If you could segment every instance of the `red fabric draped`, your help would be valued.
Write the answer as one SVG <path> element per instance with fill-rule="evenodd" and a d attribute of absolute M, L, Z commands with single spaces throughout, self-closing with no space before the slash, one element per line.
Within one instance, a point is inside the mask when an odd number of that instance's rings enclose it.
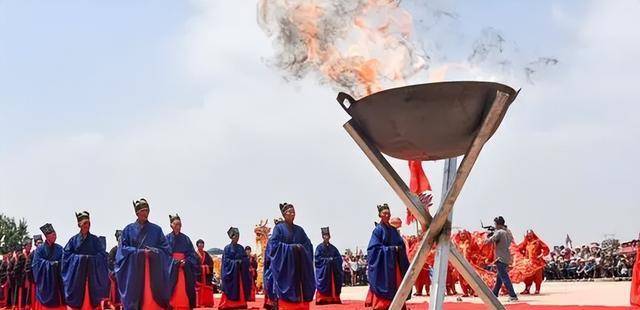
<path fill-rule="evenodd" d="M 429 275 L 429 267 L 433 262 L 435 253 L 432 249 L 428 255 L 427 260 L 420 272 L 414 286 L 416 290 L 416 295 L 419 296 L 423 295 L 423 290 L 427 296 L 429 293 L 431 282 Z M 404 237 L 405 243 L 407 249 L 407 253 L 409 260 L 412 260 L 416 253 L 419 247 L 421 239 L 421 236 L 410 236 L 408 237 Z"/>
<path fill-rule="evenodd" d="M 120 307 L 121 305 L 119 301 L 119 294 L 118 289 L 115 278 L 115 275 L 111 274 L 110 274 L 109 278 L 111 283 L 110 288 L 109 300 L 112 306 L 115 307 Z"/>
<path fill-rule="evenodd" d="M 429 182 L 423 169 L 421 161 L 409 161 L 410 175 L 411 175 L 410 182 L 410 190 L 414 193 L 419 194 L 426 191 L 431 191 L 431 186 Z"/>
<path fill-rule="evenodd" d="M 542 271 L 546 263 L 542 257 L 548 255 L 549 249 L 543 241 L 533 233 L 519 245 L 512 243 L 510 249 L 513 259 L 512 267 L 509 272 L 510 278 L 513 283 L 538 283 Z M 487 237 L 487 233 L 478 231 L 470 232 L 464 230 L 457 233 L 452 236 L 452 241 L 462 253 L 479 275 L 490 288 L 495 282 L 496 276 L 495 272 L 486 270 L 485 267 L 494 264 L 494 244 L 483 244 Z"/>
<path fill-rule="evenodd" d="M 34 303 L 33 309 L 36 310 L 67 310 L 67 306 L 63 305 L 62 305 L 55 307 L 47 307 L 43 305 L 37 300 L 35 300 Z"/>
<path fill-rule="evenodd" d="M 0 307 L 5 307 L 7 302 L 9 293 L 8 290 L 8 278 L 7 281 L 3 284 L 0 287 L 0 288 L 3 292 L 2 296 L 4 297 L 1 299 L 0 300 Z"/>
<path fill-rule="evenodd" d="M 370 290 L 369 289 L 365 302 L 365 307 L 372 307 L 373 310 L 386 310 L 390 307 L 392 300 L 388 300 L 384 298 L 379 297 Z M 398 263 L 396 265 L 396 285 L 399 286 L 403 278 L 400 271 Z M 403 305 L 402 310 L 406 309 L 406 305 Z"/>
<path fill-rule="evenodd" d="M 281 310 L 309 310 L 310 308 L 309 302 L 296 302 L 296 303 L 284 301 L 285 300 L 279 300 L 278 303 L 278 309 Z"/>
<path fill-rule="evenodd" d="M 636 258 L 633 269 L 630 298 L 630 302 L 632 306 L 640 308 L 640 245 L 637 246 Z"/>
<path fill-rule="evenodd" d="M 210 308 L 214 306 L 214 300 L 213 289 L 207 281 L 206 277 L 209 270 L 209 266 L 205 263 L 206 254 L 202 251 L 198 250 L 198 254 L 200 259 L 201 267 L 200 281 L 196 283 L 196 306 L 199 308 Z"/>
<path fill-rule="evenodd" d="M 91 304 L 89 287 L 88 280 L 88 278 L 85 282 L 85 287 L 83 301 L 81 308 L 78 309 L 82 310 L 93 310 L 94 308 Z"/>
<path fill-rule="evenodd" d="M 247 309 L 247 302 L 245 298 L 244 288 L 242 278 L 240 275 L 239 280 L 239 299 L 235 301 L 229 300 L 224 292 L 222 293 L 219 306 L 217 307 L 220 309 Z M 308 310 L 308 303 L 306 308 Z M 280 309 L 286 309 L 281 307 L 280 307 Z"/>
<path fill-rule="evenodd" d="M 198 308 L 208 308 L 213 307 L 215 302 L 214 299 L 213 289 L 211 286 L 202 284 L 206 282 L 203 279 L 202 283 L 198 282 L 196 289 L 196 302 Z M 208 266 L 204 265 L 202 268 L 202 274 L 203 272 L 202 278 L 207 276 L 203 274 Z"/>
<path fill-rule="evenodd" d="M 252 284 L 251 292 L 248 301 L 255 301 L 255 297 L 257 293 L 257 289 L 255 281 Z"/>
<path fill-rule="evenodd" d="M 456 287 L 455 286 L 458 281 L 460 276 L 459 275 L 458 271 L 449 263 L 448 262 L 447 270 L 446 285 L 447 295 L 457 295 Z"/>
<path fill-rule="evenodd" d="M 19 304 L 15 305 L 15 301 L 16 302 L 14 299 L 14 309 L 19 310 L 23 310 L 25 305 L 23 303 L 23 299 L 22 297 L 24 292 L 24 288 L 23 287 L 19 287 L 18 290 L 17 299 L 18 297 L 17 303 Z"/>
<path fill-rule="evenodd" d="M 32 310 L 67 310 L 67 306 L 62 303 L 62 300 L 60 305 L 56 307 L 49 307 L 45 306 L 35 297 L 33 300 Z M 34 290 L 35 292 L 35 287 Z"/>
<path fill-rule="evenodd" d="M 29 297 L 29 304 L 32 309 L 34 306 L 34 301 L 36 297 L 35 292 L 35 284 L 28 279 L 27 280 L 27 286 L 29 289 L 29 293 L 28 291 Z"/>
<path fill-rule="evenodd" d="M 533 281 L 539 275 L 539 271 L 544 269 L 546 263 L 543 257 L 549 254 L 549 247 L 532 231 L 526 235 L 524 241 L 512 249 L 512 255 L 514 258 L 514 262 L 510 274 L 511 281 L 516 283 Z"/>
<path fill-rule="evenodd" d="M 326 295 L 322 294 L 319 290 L 317 291 L 316 292 L 316 304 L 318 305 L 335 304 L 341 304 L 340 296 L 337 294 L 335 289 L 336 285 L 333 273 L 331 275 L 331 293 L 330 295 Z"/>
<path fill-rule="evenodd" d="M 157 304 L 154 299 L 151 287 L 150 271 L 148 252 L 145 256 L 145 270 L 144 287 L 142 305 L 141 310 L 162 310 L 163 308 Z"/>
<path fill-rule="evenodd" d="M 489 287 L 493 286 L 495 279 L 495 273 L 486 270 L 484 267 L 493 263 L 493 248 L 492 244 L 483 244 L 483 242 L 486 238 L 486 232 L 471 232 L 464 230 L 458 232 L 452 236 L 452 243 L 459 249 L 461 253 L 474 268 L 478 274 Z M 467 290 L 466 293 L 469 294 L 475 293 L 471 290 Z M 466 285 L 467 283 L 461 281 L 461 285 Z M 465 293 L 465 287 L 463 286 L 463 293 Z"/>
<path fill-rule="evenodd" d="M 410 191 L 416 194 L 420 194 L 426 191 L 431 191 L 431 186 L 423 169 L 421 161 L 412 161 L 414 160 L 408 162 L 410 171 Z M 410 225 L 415 219 L 412 213 L 407 209 L 407 215 L 406 219 L 407 225 Z"/>
<path fill-rule="evenodd" d="M 170 304 L 174 310 L 189 310 L 191 309 L 188 296 L 186 290 L 186 284 L 184 270 L 184 266 L 178 266 L 178 276 L 176 284 L 170 300 Z M 173 253 L 173 258 L 176 260 L 181 260 L 185 259 L 184 253 Z"/>

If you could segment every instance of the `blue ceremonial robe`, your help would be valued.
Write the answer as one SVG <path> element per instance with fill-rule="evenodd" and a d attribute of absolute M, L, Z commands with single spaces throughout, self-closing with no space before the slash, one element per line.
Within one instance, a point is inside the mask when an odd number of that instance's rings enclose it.
<path fill-rule="evenodd" d="M 325 295 L 332 295 L 331 279 L 333 274 L 335 290 L 336 295 L 340 295 L 343 281 L 342 258 L 338 250 L 334 245 L 321 243 L 316 247 L 315 256 L 316 287 L 319 292 Z"/>
<path fill-rule="evenodd" d="M 141 224 L 136 221 L 126 226 L 123 231 L 121 238 L 121 242 L 116 254 L 115 270 L 118 287 L 124 309 L 139 309 L 142 304 L 142 296 L 144 291 L 145 261 L 145 249 L 149 249 L 149 273 L 154 301 L 160 306 L 164 308 L 168 307 L 170 295 L 169 286 L 169 272 L 171 265 L 171 250 L 162 230 L 158 225 L 148 222 Z"/>
<path fill-rule="evenodd" d="M 239 282 L 242 278 L 244 297 L 245 302 L 250 298 L 253 281 L 249 272 L 249 257 L 247 256 L 243 246 L 238 244 L 230 244 L 225 246 L 222 261 L 222 289 L 229 300 L 236 301 L 240 299 L 239 290 Z"/>
<path fill-rule="evenodd" d="M 291 225 L 283 222 L 276 225 L 268 242 L 268 246 L 269 250 L 267 254 L 270 260 L 270 270 L 273 281 L 274 291 L 276 299 L 294 303 L 312 301 L 315 291 L 315 280 L 313 266 L 313 250 L 311 242 L 302 228 L 296 225 Z"/>
<path fill-rule="evenodd" d="M 185 259 L 184 271 L 186 290 L 189 300 L 190 306 L 195 309 L 196 303 L 196 296 L 195 283 L 200 273 L 200 263 L 192 243 L 189 237 L 182 233 L 176 235 L 172 233 L 165 236 L 171 249 L 171 253 L 180 253 L 184 254 Z M 179 260 L 172 259 L 170 274 L 170 292 L 174 291 L 178 280 L 179 270 Z"/>
<path fill-rule="evenodd" d="M 93 307 L 97 307 L 103 299 L 108 298 L 109 290 L 109 282 L 106 252 L 102 241 L 96 236 L 90 233 L 83 239 L 82 234 L 77 234 L 70 239 L 64 249 L 63 256 L 62 275 L 65 293 L 65 300 L 68 306 L 75 308 L 81 308 L 84 300 L 86 283 L 88 281 L 90 301 Z"/>
<path fill-rule="evenodd" d="M 271 273 L 270 266 L 271 262 L 268 255 L 264 255 L 263 270 L 263 288 L 265 296 L 265 299 L 271 300 L 271 301 L 275 300 L 275 294 L 272 275 Z M 265 253 L 270 253 L 270 248 L 268 242 L 265 249 Z"/>
<path fill-rule="evenodd" d="M 370 290 L 378 296 L 388 300 L 392 300 L 399 285 L 396 279 L 396 266 L 398 266 L 400 271 L 400 275 L 404 276 L 409 267 L 409 263 L 404 242 L 397 229 L 387 224 L 381 223 L 374 228 L 367 250 L 368 270 L 368 278 L 370 286 Z"/>
<path fill-rule="evenodd" d="M 57 244 L 49 245 L 46 241 L 35 250 L 32 265 L 33 274 L 36 287 L 36 297 L 41 304 L 47 307 L 56 307 L 64 305 L 64 297 L 62 281 L 60 270 L 63 253 L 63 248 Z"/>

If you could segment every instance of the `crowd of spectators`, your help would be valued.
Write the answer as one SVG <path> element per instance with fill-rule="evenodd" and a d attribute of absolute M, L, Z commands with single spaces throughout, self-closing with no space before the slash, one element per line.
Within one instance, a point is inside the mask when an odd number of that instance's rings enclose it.
<path fill-rule="evenodd" d="M 547 262 L 544 272 L 546 280 L 589 280 L 601 278 L 618 279 L 625 279 L 631 277 L 634 263 L 636 259 L 636 249 L 640 244 L 640 240 L 635 240 L 621 244 L 616 240 L 609 239 L 599 243 L 595 242 L 590 244 L 577 247 L 568 246 L 555 246 L 549 255 L 545 258 Z M 367 276 L 367 257 L 360 249 L 354 252 L 347 250 L 342 257 L 344 274 L 343 281 L 343 286 L 359 286 L 368 285 Z"/>
<path fill-rule="evenodd" d="M 637 240 L 626 243 L 621 246 L 614 240 L 605 240 L 600 244 L 595 242 L 588 245 L 584 245 L 579 247 L 561 246 L 556 246 L 547 258 L 547 264 L 545 268 L 545 278 L 548 280 L 588 280 L 600 278 L 627 278 L 631 276 L 634 263 L 636 258 L 634 250 L 640 241 Z"/>
<path fill-rule="evenodd" d="M 368 285 L 367 274 L 367 262 L 366 255 L 363 254 L 361 250 L 354 253 L 348 250 L 343 256 L 343 286 L 359 286 Z"/>

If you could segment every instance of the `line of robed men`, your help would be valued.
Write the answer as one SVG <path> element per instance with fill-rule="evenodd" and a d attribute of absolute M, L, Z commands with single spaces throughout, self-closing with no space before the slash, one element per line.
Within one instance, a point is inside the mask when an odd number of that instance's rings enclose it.
<path fill-rule="evenodd" d="M 288 203 L 284 203 L 279 205 L 284 220 L 276 223 L 267 245 L 264 266 L 265 308 L 285 310 L 294 309 L 309 309 L 309 304 L 313 299 L 315 291 L 316 304 L 328 304 L 341 303 L 340 298 L 342 279 L 342 258 L 336 247 L 330 244 L 330 233 L 328 227 L 322 228 L 323 243 L 317 246 L 314 255 L 311 243 L 303 228 L 293 223 L 296 215 L 294 206 Z M 388 309 L 402 279 L 408 269 L 409 263 L 404 241 L 397 229 L 390 224 L 391 215 L 389 206 L 385 204 L 377 206 L 380 223 L 376 223 L 367 250 L 369 289 L 364 305 L 377 310 Z M 315 257 L 315 282 L 313 266 Z"/>
<path fill-rule="evenodd" d="M 66 304 L 71 308 L 96 309 L 110 294 L 112 302 L 126 309 L 191 309 L 196 306 L 213 307 L 213 292 L 200 294 L 208 286 L 195 284 L 200 281 L 212 283 L 201 275 L 211 276 L 212 258 L 201 249 L 205 244 L 198 242 L 200 256 L 196 254 L 190 239 L 180 232 L 181 222 L 179 216 L 169 216 L 173 232 L 165 236 L 159 226 L 148 221 L 149 205 L 144 198 L 134 202 L 137 219 L 117 235 L 120 244 L 108 255 L 105 251 L 105 242 L 89 232 L 90 222 L 88 211 L 76 214 L 80 233 L 73 237 L 64 249 L 56 243 L 56 235 L 51 223 L 41 227 L 46 241 L 36 249 L 32 262 L 35 290 L 34 309 L 62 309 Z M 284 203 L 279 206 L 284 219 L 277 221 L 267 245 L 264 260 L 264 309 L 308 309 L 315 295 L 317 304 L 329 304 L 340 303 L 342 276 L 342 258 L 336 247 L 330 244 L 329 227 L 322 228 L 323 243 L 317 246 L 314 254 L 311 242 L 302 228 L 294 224 L 295 208 L 292 204 Z M 367 254 L 370 287 L 365 304 L 376 309 L 387 309 L 409 265 L 404 242 L 397 229 L 389 223 L 391 215 L 388 204 L 377 206 L 380 223 L 376 224 L 369 243 Z M 248 257 L 243 247 L 238 244 L 239 230 L 231 226 L 228 232 L 232 242 L 224 248 L 221 279 L 223 292 L 218 309 L 245 309 L 255 293 L 252 286 Z M 115 256 L 111 281 L 109 279 L 108 256 Z"/>
<path fill-rule="evenodd" d="M 196 307 L 214 307 L 214 302 L 212 282 L 213 274 L 213 259 L 204 249 L 204 241 L 198 239 L 196 251 L 188 237 L 180 232 L 181 222 L 179 215 L 170 216 L 172 232 L 165 236 L 160 227 L 147 221 L 149 208 L 145 199 L 139 199 L 134 205 L 138 219 L 123 230 L 116 231 L 118 245 L 106 253 L 106 239 L 90 233 L 90 214 L 85 211 L 75 214 L 80 232 L 71 238 L 64 248 L 56 243 L 57 235 L 52 225 L 48 223 L 40 227 L 45 239 L 40 235 L 34 235 L 36 249 L 31 252 L 31 239 L 25 240 L 24 247 L 15 248 L 11 255 L 4 255 L 0 270 L 0 307 L 15 309 L 95 309 L 104 308 L 107 301 L 114 307 L 128 309 L 192 309 Z M 248 255 L 242 247 L 242 267 L 237 267 L 235 271 L 251 272 L 256 267 L 249 263 Z M 219 308 L 230 309 L 224 305 L 225 293 Z M 223 264 L 223 271 L 233 264 Z M 232 290 L 232 285 L 226 285 L 228 290 Z M 255 290 L 247 292 L 255 295 Z M 226 297 L 231 301 L 236 298 Z"/>
<path fill-rule="evenodd" d="M 2 261 L 0 261 L 0 307 L 9 307 L 15 305 L 20 306 L 29 302 L 33 297 L 33 274 L 31 271 L 31 262 L 33 258 L 32 245 L 31 239 L 25 239 L 21 246 L 16 246 L 8 249 L 8 251 L 2 254 Z M 42 235 L 35 235 L 34 240 L 37 245 L 42 243 Z"/>

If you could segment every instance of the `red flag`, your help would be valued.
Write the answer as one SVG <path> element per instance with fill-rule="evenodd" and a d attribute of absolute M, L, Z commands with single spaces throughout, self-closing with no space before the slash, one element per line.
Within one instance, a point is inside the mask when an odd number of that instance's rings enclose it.
<path fill-rule="evenodd" d="M 410 170 L 410 191 L 418 195 L 426 191 L 431 191 L 431 187 L 426 175 L 422 167 L 422 162 L 420 161 L 411 160 L 408 162 Z M 410 225 L 415 219 L 412 213 L 407 209 L 407 225 Z"/>

